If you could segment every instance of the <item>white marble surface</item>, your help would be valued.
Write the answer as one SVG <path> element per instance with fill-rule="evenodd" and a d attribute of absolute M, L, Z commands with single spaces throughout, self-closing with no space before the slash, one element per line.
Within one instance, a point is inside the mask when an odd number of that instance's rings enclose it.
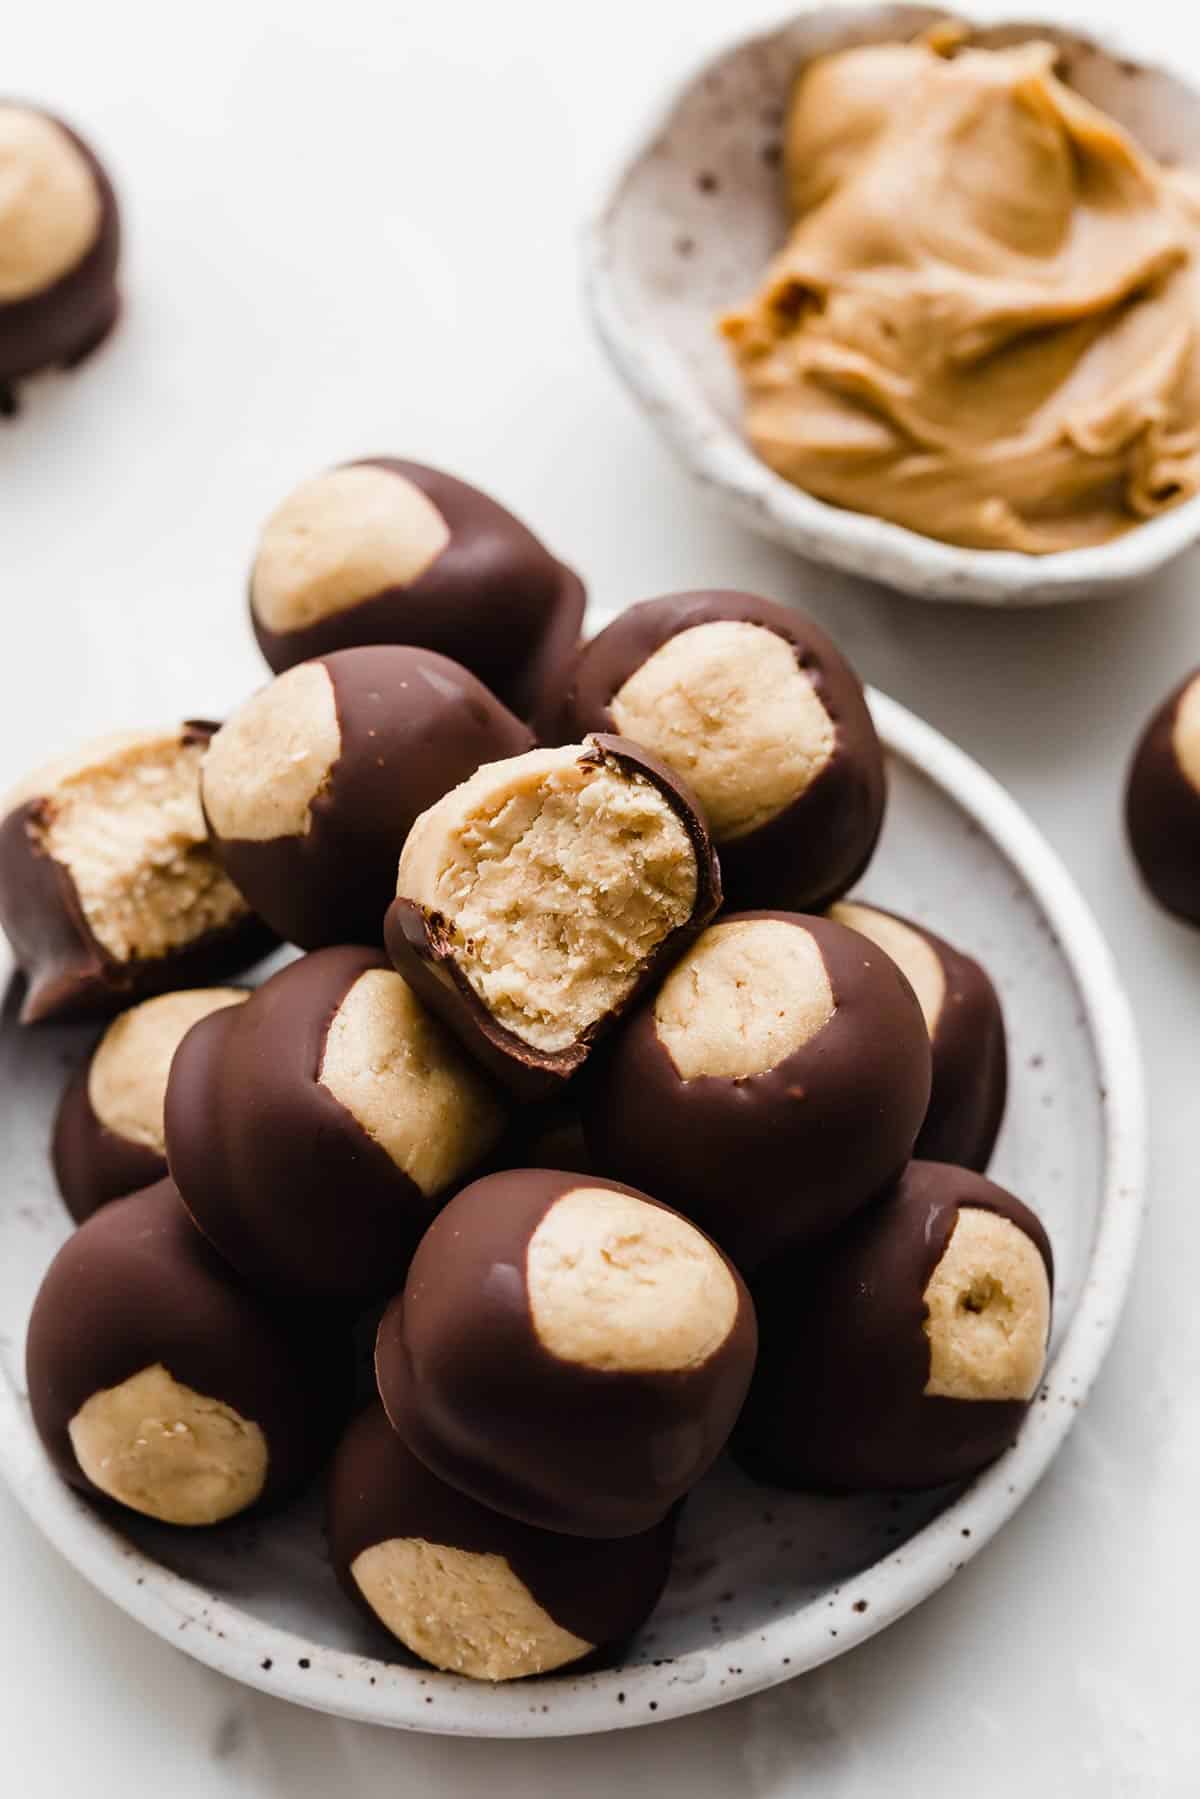
<path fill-rule="evenodd" d="M 1155 915 L 1136 890 L 1118 830 L 1121 770 L 1141 717 L 1200 650 L 1195 558 L 1134 599 L 1025 617 L 930 609 L 806 568 L 710 516 L 649 435 L 592 347 L 576 295 L 575 223 L 649 98 L 711 44 L 779 11 L 747 0 L 615 1 L 586 10 L 548 0 L 212 4 L 200 14 L 130 0 L 105 8 L 45 0 L 5 34 L 5 87 L 60 104 L 112 158 L 131 218 L 130 309 L 120 336 L 88 372 L 36 395 L 23 421 L 0 432 L 0 580 L 7 637 L 0 675 L 0 786 L 58 741 L 129 718 L 220 710 L 259 677 L 239 601 L 247 545 L 262 510 L 300 473 L 353 452 L 394 448 L 448 464 L 493 487 L 581 566 L 607 604 L 689 584 L 732 584 L 803 598 L 836 632 L 868 677 L 929 717 L 1004 779 L 1064 853 L 1121 953 L 1145 1040 L 1154 1112 L 1153 1206 L 1129 1310 L 1108 1368 L 1058 1465 L 1002 1538 L 921 1611 L 845 1660 L 769 1694 L 690 1722 L 573 1743 L 470 1745 L 341 1725 L 237 1690 L 142 1633 L 74 1577 L 0 1493 L 5 1602 L 0 1634 L 1 1791 L 25 1799 L 171 1793 L 178 1799 L 325 1799 L 331 1793 L 502 1799 L 532 1791 L 581 1799 L 652 1791 L 663 1799 L 892 1798 L 969 1791 L 972 1799 L 1085 1794 L 1181 1799 L 1200 1790 L 1200 1740 L 1192 1607 L 1200 1585 L 1195 1493 L 1200 1479 L 1200 1245 L 1193 1187 L 1200 941 Z M 1179 0 L 1138 0 L 1148 46 L 1200 70 L 1200 23 Z M 1063 17 L 1103 19 L 1109 3 L 1060 7 Z"/>

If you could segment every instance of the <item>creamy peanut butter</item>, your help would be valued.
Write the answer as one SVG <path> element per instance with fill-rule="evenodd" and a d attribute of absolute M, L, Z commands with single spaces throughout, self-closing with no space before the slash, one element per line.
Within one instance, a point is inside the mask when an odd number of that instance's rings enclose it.
<path fill-rule="evenodd" d="M 1200 216 L 1195 179 L 1160 166 L 1114 122 L 1055 76 L 1056 49 L 1039 41 L 1000 51 L 956 47 L 950 38 L 858 48 L 817 58 L 799 76 L 788 118 L 785 163 L 793 229 L 754 300 L 721 321 L 745 386 L 747 432 L 756 451 L 779 474 L 825 501 L 891 520 L 931 537 L 966 546 L 1044 553 L 1106 542 L 1200 490 Z"/>

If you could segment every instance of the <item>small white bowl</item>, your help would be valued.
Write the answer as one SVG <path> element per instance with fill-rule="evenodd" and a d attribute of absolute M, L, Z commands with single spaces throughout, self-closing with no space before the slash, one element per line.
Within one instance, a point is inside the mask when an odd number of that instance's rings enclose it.
<path fill-rule="evenodd" d="M 742 41 L 711 60 L 664 106 L 626 161 L 586 238 L 587 291 L 596 328 L 616 367 L 662 435 L 704 487 L 745 525 L 814 559 L 888 584 L 920 598 L 1015 606 L 1091 598 L 1144 580 L 1200 539 L 1200 497 L 1106 545 L 1044 556 L 953 547 L 882 520 L 828 505 L 784 481 L 755 456 L 742 435 L 739 384 L 714 322 L 720 312 L 749 293 L 787 232 L 776 163 L 784 109 L 796 69 L 816 54 L 865 43 L 906 40 L 950 14 L 940 7 L 897 5 L 824 5 L 763 36 Z M 1131 130 L 1156 158 L 1200 167 L 1200 93 L 1166 70 L 1131 56 L 1108 35 L 1104 43 L 1043 20 L 977 26 L 974 41 L 994 47 L 1042 36 L 1062 47 L 1073 86 Z"/>
<path fill-rule="evenodd" d="M 728 1465 L 705 1480 L 684 1511 L 677 1561 L 664 1600 L 618 1668 L 491 1688 L 394 1658 L 335 1587 L 320 1530 L 320 1494 L 272 1519 L 191 1533 L 93 1508 L 57 1479 L 32 1428 L 22 1361 L 29 1310 L 46 1265 L 71 1228 L 47 1163 L 50 1122 L 68 1068 L 80 1062 L 94 1033 L 78 1026 L 19 1030 L 11 991 L 0 1022 L 0 1471 L 35 1524 L 93 1585 L 148 1628 L 221 1673 L 295 1703 L 381 1725 L 470 1736 L 520 1737 L 582 1734 L 679 1718 L 775 1684 L 842 1653 L 897 1619 L 953 1576 L 1013 1515 L 1061 1446 L 1100 1366 L 1120 1313 L 1141 1224 L 1144 1171 L 1143 1091 L 1135 1030 L 1113 961 L 1077 889 L 1036 829 L 994 779 L 936 732 L 887 698 L 872 695 L 873 712 L 890 759 L 889 813 L 865 894 L 924 922 L 985 962 L 1006 1004 L 1010 1061 L 1009 1105 L 992 1172 L 1038 1207 L 1053 1241 L 1056 1267 L 1055 1324 L 1046 1377 L 1014 1447 L 962 1491 L 830 1500 L 753 1486 Z"/>

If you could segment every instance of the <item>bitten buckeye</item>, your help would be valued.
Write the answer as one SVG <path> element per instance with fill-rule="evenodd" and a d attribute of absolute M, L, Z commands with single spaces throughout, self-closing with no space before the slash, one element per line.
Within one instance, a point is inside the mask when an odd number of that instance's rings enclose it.
<path fill-rule="evenodd" d="M 416 818 L 481 764 L 529 750 L 532 734 L 466 668 L 428 650 L 383 645 L 333 653 L 291 669 L 251 698 L 215 733 L 204 760 L 201 791 L 213 852 L 232 880 L 280 936 L 309 950 L 340 943 L 380 943 L 401 849 Z"/>
<path fill-rule="evenodd" d="M 684 1219 L 641 1194 L 596 1177 L 525 1168 L 491 1176 L 462 1191 L 431 1226 L 416 1252 L 404 1291 L 383 1314 L 376 1344 L 379 1394 L 394 1428 L 429 1470 L 479 1503 L 545 1530 L 580 1536 L 623 1537 L 654 1527 L 701 1476 L 720 1452 L 738 1415 L 753 1368 L 756 1340 L 753 1308 L 739 1277 L 715 1246 Z"/>
<path fill-rule="evenodd" d="M 119 212 L 111 181 L 92 151 L 69 127 L 46 112 L 12 101 L 0 101 L 0 413 L 16 411 L 15 385 L 24 378 L 51 367 L 70 367 L 85 358 L 111 331 L 119 311 L 116 277 L 120 245 Z"/>
<path fill-rule="evenodd" d="M 38 770 L 0 805 L 0 920 L 29 983 L 21 1016 L 24 1023 L 115 1011 L 139 998 L 235 973 L 263 955 L 275 940 L 212 856 L 200 802 L 200 765 L 215 725 L 193 721 L 168 730 L 124 732 L 96 740 Z"/>
<path fill-rule="evenodd" d="M 886 796 L 882 752 L 856 675 L 826 634 L 802 613 L 744 593 L 717 591 L 669 595 L 628 608 L 580 652 L 561 719 L 563 736 L 615 731 L 650 750 L 688 781 L 707 817 L 720 857 L 727 900 L 736 908 L 781 906 L 798 911 L 819 911 L 854 884 L 870 859 L 881 829 Z"/>
<path fill-rule="evenodd" d="M 1015 1197 L 980 1175 L 943 1164 L 913 1162 L 894 1190 L 825 1246 L 777 1264 L 756 1290 L 762 1326 L 762 1349 L 752 1393 L 738 1431 L 737 1455 L 753 1475 L 784 1486 L 819 1490 L 920 1489 L 970 1477 L 1011 1444 L 1042 1378 L 1050 1329 L 1053 1264 L 1049 1241 L 1037 1217 Z"/>
<path fill-rule="evenodd" d="M 311 657 L 366 644 L 406 644 L 436 651 L 465 665 L 522 718 L 531 719 L 560 702 L 585 607 L 583 585 L 526 527 L 486 494 L 436 469 L 394 458 L 375 458 L 335 468 L 304 482 L 286 498 L 265 523 L 250 577 L 250 605 L 254 629 L 267 662 L 277 673 Z"/>
<path fill-rule="evenodd" d="M 70 1484 L 168 1524 L 206 1526 L 281 1500 L 314 1474 L 341 1426 L 349 1393 L 350 1357 L 311 1315 L 300 1328 L 246 1292 L 189 1221 L 169 1180 L 107 1206 L 79 1228 L 55 1256 L 35 1300 L 27 1341 L 27 1379 L 34 1424 L 56 1468 Z"/>
<path fill-rule="evenodd" d="M 539 1530 L 487 1509 L 437 1478 L 407 1449 L 376 1402 L 351 1424 L 336 1455 L 329 1484 L 328 1531 L 333 1565 L 348 1594 L 410 1651 L 435 1667 L 483 1681 L 507 1681 L 565 1668 L 629 1638 L 649 1617 L 668 1576 L 675 1525 L 674 1512 L 648 1531 L 619 1539 L 584 1539 Z"/>
<path fill-rule="evenodd" d="M 472 1172 L 502 1135 L 507 1116 L 488 1082 L 379 954 L 361 948 L 320 950 L 290 965 L 263 984 L 243 1007 L 214 1013 L 191 1029 L 175 1055 L 164 1110 L 169 1165 L 186 1207 L 203 1232 L 244 1278 L 270 1293 L 353 1302 L 396 1290 L 414 1247 L 445 1193 Z"/>
<path fill-rule="evenodd" d="M 386 919 L 385 940 L 394 964 L 476 1057 L 515 1091 L 530 1098 L 546 1095 L 584 1064 L 597 1037 L 679 956 L 720 905 L 720 875 L 707 830 L 694 799 L 670 771 L 636 745 L 601 736 L 584 745 L 541 750 L 484 767 L 417 820 L 400 859 L 395 900 Z"/>
<path fill-rule="evenodd" d="M 581 1095 L 585 1134 L 597 1166 L 658 1196 L 700 1224 L 745 1273 L 782 1249 L 817 1241 L 890 1183 L 908 1160 L 929 1101 L 931 1060 L 929 1038 L 917 998 L 894 962 L 865 938 L 828 919 L 761 911 L 722 917 L 700 936 L 658 989 L 598 1054 Z"/>

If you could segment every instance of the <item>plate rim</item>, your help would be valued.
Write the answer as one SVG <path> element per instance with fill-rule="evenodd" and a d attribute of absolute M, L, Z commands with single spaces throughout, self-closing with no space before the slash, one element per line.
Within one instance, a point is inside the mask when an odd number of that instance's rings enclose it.
<path fill-rule="evenodd" d="M 854 1601 L 839 1606 L 837 1638 L 785 1614 L 721 1642 L 722 1661 L 737 1667 L 720 1685 L 686 1674 L 708 1651 L 670 1665 L 555 1677 L 550 1708 L 542 1711 L 541 1682 L 494 1687 L 314 1644 L 300 1634 L 265 1623 L 159 1564 L 127 1540 L 53 1474 L 10 1379 L 0 1376 L 0 1472 L 35 1526 L 85 1579 L 136 1621 L 215 1671 L 275 1697 L 347 1719 L 434 1734 L 487 1738 L 563 1737 L 669 1721 L 756 1693 L 835 1658 L 885 1628 L 942 1586 L 983 1548 L 1030 1494 L 1066 1437 L 1112 1343 L 1134 1264 L 1147 1196 L 1145 1087 L 1135 1023 L 1112 954 L 1077 884 L 1033 821 L 993 776 L 941 733 L 886 695 L 867 689 L 873 716 L 887 752 L 913 765 L 977 822 L 1031 891 L 1049 924 L 1078 991 L 1098 1068 L 1104 1143 L 1102 1194 L 1094 1243 L 1072 1317 L 1016 1444 L 898 1550 L 853 1577 Z M 0 954 L 5 980 L 12 962 Z"/>

